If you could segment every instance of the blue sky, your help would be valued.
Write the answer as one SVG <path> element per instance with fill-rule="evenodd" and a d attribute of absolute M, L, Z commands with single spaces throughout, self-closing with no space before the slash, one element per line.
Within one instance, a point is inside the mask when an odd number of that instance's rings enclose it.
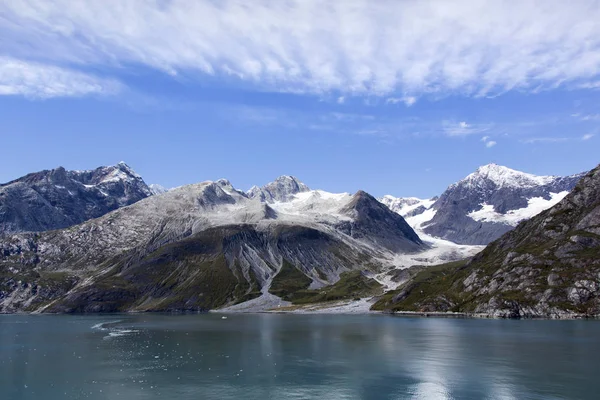
<path fill-rule="evenodd" d="M 114 0 L 109 8 L 100 1 L 87 2 L 22 0 L 0 4 L 0 102 L 1 134 L 0 183 L 33 171 L 61 166 L 71 169 L 88 169 L 124 160 L 148 181 L 169 187 L 224 177 L 241 189 L 263 184 L 282 174 L 293 174 L 312 187 L 336 192 L 363 189 L 375 195 L 431 197 L 481 165 L 493 162 L 531 173 L 562 175 L 588 170 L 600 162 L 600 28 L 600 2 L 582 0 L 577 2 L 445 1 L 356 1 L 323 3 L 314 1 L 196 2 Z"/>

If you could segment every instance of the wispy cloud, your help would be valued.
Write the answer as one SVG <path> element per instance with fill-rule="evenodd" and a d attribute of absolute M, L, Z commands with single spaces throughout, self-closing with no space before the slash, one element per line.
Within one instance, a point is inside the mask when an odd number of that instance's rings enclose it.
<path fill-rule="evenodd" d="M 537 137 L 535 138 L 530 138 L 522 140 L 522 143 L 530 144 L 541 143 L 553 143 L 564 142 L 569 140 L 569 138 L 563 137 Z"/>
<path fill-rule="evenodd" d="M 576 88 L 581 89 L 600 89 L 600 80 L 596 81 L 594 81 L 579 83 L 581 84 L 576 85 Z"/>
<path fill-rule="evenodd" d="M 325 114 L 322 118 L 329 120 L 333 119 L 339 121 L 354 122 L 362 120 L 363 121 L 371 121 L 375 120 L 375 116 L 367 114 L 353 113 L 346 113 L 333 112 Z"/>
<path fill-rule="evenodd" d="M 491 141 L 489 136 L 485 136 L 481 138 L 481 141 L 485 143 L 486 148 L 490 148 L 495 146 L 497 143 L 496 141 L 492 140 Z"/>
<path fill-rule="evenodd" d="M 449 136 L 464 136 L 486 132 L 491 128 L 491 124 L 473 124 L 462 121 L 460 122 L 444 121 L 442 125 L 444 133 Z"/>
<path fill-rule="evenodd" d="M 7 57 L 0 57 L 0 95 L 21 95 L 32 98 L 75 97 L 87 95 L 109 95 L 118 93 L 123 87 L 120 83 L 114 80 L 101 78 L 71 69 L 58 67 L 39 63 L 27 62 Z"/>
<path fill-rule="evenodd" d="M 590 139 L 596 135 L 594 134 L 586 134 L 582 136 L 581 140 L 586 141 Z"/>
<path fill-rule="evenodd" d="M 397 104 L 401 102 L 404 103 L 405 106 L 409 107 L 415 104 L 417 100 L 417 98 L 413 96 L 406 96 L 404 97 L 390 97 L 386 99 L 386 104 Z"/>
<path fill-rule="evenodd" d="M 510 90 L 537 91 L 568 85 L 584 88 L 598 88 L 600 62 L 600 1 L 582 0 L 567 3 L 557 0 L 540 1 L 526 0 L 449 1 L 443 0 L 415 1 L 362 0 L 331 2 L 312 0 L 269 1 L 265 0 L 171 1 L 116 0 L 110 2 L 59 0 L 21 0 L 4 2 L 0 6 L 0 53 L 19 59 L 36 60 L 48 64 L 127 69 L 142 65 L 176 76 L 237 79 L 263 90 L 321 93 L 331 91 L 398 98 L 397 93 L 405 94 L 402 101 L 407 105 L 414 103 L 414 98 L 433 93 L 441 95 L 493 96 Z M 58 90 L 63 93 L 82 93 L 77 90 Z"/>

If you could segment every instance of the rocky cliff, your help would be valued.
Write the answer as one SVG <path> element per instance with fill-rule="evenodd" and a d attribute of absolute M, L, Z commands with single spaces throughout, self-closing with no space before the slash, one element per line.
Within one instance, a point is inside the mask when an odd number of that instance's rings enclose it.
<path fill-rule="evenodd" d="M 454 311 L 504 317 L 548 317 L 593 316 L 600 314 L 600 167 L 597 167 L 582 178 L 569 195 L 553 207 L 526 221 L 520 223 L 514 230 L 503 235 L 471 260 L 439 266 L 423 270 L 396 291 L 386 295 L 374 308 L 396 311 Z"/>
<path fill-rule="evenodd" d="M 103 167 L 87 171 L 68 171 L 61 167 L 30 174 L 10 182 L 0 185 L 0 234 L 5 233 L 28 231 L 43 231 L 64 228 L 101 216 L 120 207 L 132 204 L 151 195 L 151 191 L 140 176 L 124 163 L 120 163 L 114 166 Z"/>

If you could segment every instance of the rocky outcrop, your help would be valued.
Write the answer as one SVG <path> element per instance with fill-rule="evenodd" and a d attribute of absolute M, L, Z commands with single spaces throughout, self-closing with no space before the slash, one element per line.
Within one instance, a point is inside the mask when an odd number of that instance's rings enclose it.
<path fill-rule="evenodd" d="M 27 231 L 44 231 L 68 227 L 103 215 L 118 208 L 132 204 L 151 195 L 151 191 L 140 176 L 124 163 L 120 163 L 115 166 L 103 167 L 88 171 L 68 171 L 61 167 L 30 174 L 0 186 L 0 234 Z"/>
<path fill-rule="evenodd" d="M 544 317 L 557 318 L 575 316 L 595 316 L 600 314 L 600 166 L 582 178 L 569 195 L 553 207 L 524 222 L 492 243 L 470 261 L 439 266 L 424 270 L 395 292 L 389 294 L 379 302 L 376 308 L 400 311 L 452 311 L 500 317 Z"/>
<path fill-rule="evenodd" d="M 278 201 L 287 201 L 291 199 L 293 195 L 303 192 L 306 192 L 310 190 L 307 186 L 296 178 L 292 176 L 283 175 L 279 177 L 274 181 L 260 188 L 256 186 L 252 187 L 247 193 L 248 197 L 255 198 L 268 203 L 272 203 Z"/>
<path fill-rule="evenodd" d="M 353 197 L 349 203 L 342 209 L 342 213 L 351 217 L 351 219 L 338 224 L 338 228 L 350 236 L 361 239 L 386 248 L 394 252 L 413 252 L 426 249 L 420 238 L 401 216 L 394 212 L 367 193 L 363 191 L 359 191 Z"/>

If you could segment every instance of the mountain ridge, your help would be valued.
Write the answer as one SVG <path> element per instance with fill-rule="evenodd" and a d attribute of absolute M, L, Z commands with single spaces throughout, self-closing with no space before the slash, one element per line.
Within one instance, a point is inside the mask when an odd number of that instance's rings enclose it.
<path fill-rule="evenodd" d="M 115 165 L 82 171 L 67 171 L 63 167 L 31 173 L 22 177 L 0 185 L 0 232 L 41 231 L 63 228 L 101 216 L 113 210 L 136 202 L 151 195 L 151 191 L 140 176 L 123 161 Z"/>
<path fill-rule="evenodd" d="M 598 282 L 600 275 L 600 165 L 583 177 L 570 194 L 554 206 L 527 220 L 523 221 L 513 230 L 503 235 L 470 260 L 462 263 L 437 267 L 433 270 L 420 272 L 408 283 L 395 292 L 389 294 L 377 304 L 375 308 L 402 311 L 453 311 L 512 318 L 527 317 L 543 317 L 558 318 L 576 316 L 600 316 L 600 286 Z"/>
<path fill-rule="evenodd" d="M 531 217 L 557 203 L 574 187 L 583 174 L 577 174 L 565 177 L 555 176 L 537 176 L 495 164 L 489 164 L 480 167 L 474 172 L 449 186 L 435 201 L 413 198 L 398 198 L 388 195 L 379 200 L 406 218 L 412 227 L 432 236 L 451 241 L 458 244 L 475 245 L 485 245 L 512 229 L 520 221 Z"/>
<path fill-rule="evenodd" d="M 284 305 L 270 290 L 270 286 L 286 264 L 310 281 L 310 287 L 298 287 L 294 290 L 313 290 L 336 283 L 345 272 L 363 270 L 376 273 L 393 267 L 394 252 L 416 253 L 427 247 L 401 217 L 388 209 L 371 196 L 361 191 L 353 196 L 299 191 L 291 201 L 269 203 L 250 198 L 223 179 L 180 187 L 157 196 L 151 196 L 102 216 L 65 229 L 46 232 L 9 235 L 0 241 L 0 309 L 4 312 L 20 311 L 81 312 L 204 310 L 231 305 L 257 297 L 267 297 Z M 377 236 L 370 233 L 375 223 L 372 214 L 382 223 Z M 286 291 L 286 297 L 293 298 L 294 292 Z M 198 289 L 207 296 L 199 296 Z"/>

